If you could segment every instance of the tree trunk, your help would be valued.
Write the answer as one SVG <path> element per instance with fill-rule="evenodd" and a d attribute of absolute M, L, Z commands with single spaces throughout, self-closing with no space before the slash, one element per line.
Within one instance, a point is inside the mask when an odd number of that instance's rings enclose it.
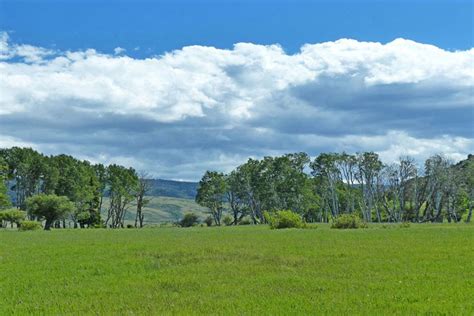
<path fill-rule="evenodd" d="M 470 204 L 469 211 L 466 221 L 468 224 L 471 221 L 473 209 L 473 203 L 471 202 Z"/>
<path fill-rule="evenodd" d="M 53 220 L 51 220 L 47 219 L 45 223 L 44 230 L 50 231 L 49 230 L 51 229 L 51 226 L 53 222 Z"/>

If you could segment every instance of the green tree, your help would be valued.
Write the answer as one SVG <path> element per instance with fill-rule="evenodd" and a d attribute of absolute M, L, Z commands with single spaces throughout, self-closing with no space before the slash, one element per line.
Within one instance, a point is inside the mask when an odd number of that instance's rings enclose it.
<path fill-rule="evenodd" d="M 6 183 L 7 180 L 8 166 L 4 159 L 0 156 L 0 210 L 11 206 L 10 197 L 9 199 Z"/>
<path fill-rule="evenodd" d="M 65 155 L 58 155 L 48 159 L 47 167 L 53 174 L 44 178 L 49 180 L 45 186 L 45 193 L 52 193 L 63 196 L 67 196 L 75 205 L 75 212 L 70 215 L 74 223 L 74 227 L 80 226 L 82 227 L 100 224 L 100 206 L 102 195 L 101 188 L 101 184 L 96 172 L 96 168 L 87 161 L 80 161 L 71 156 Z"/>
<path fill-rule="evenodd" d="M 221 219 L 224 208 L 224 204 L 226 200 L 226 184 L 224 175 L 221 173 L 213 171 L 207 171 L 204 175 L 199 183 L 196 198 L 196 202 L 200 205 L 208 208 L 214 220 L 216 225 L 221 225 Z"/>
<path fill-rule="evenodd" d="M 469 203 L 468 207 L 469 209 L 468 214 L 466 220 L 466 222 L 470 222 L 472 217 L 474 205 L 474 155 L 469 155 L 468 158 L 467 165 L 464 175 L 465 173 L 465 185 L 469 198 Z"/>
<path fill-rule="evenodd" d="M 39 194 L 32 197 L 29 197 L 26 201 L 27 210 L 29 214 L 35 217 L 40 220 L 45 220 L 45 224 L 44 229 L 49 231 L 54 221 L 62 219 L 74 211 L 75 208 L 73 203 L 65 196 Z"/>
<path fill-rule="evenodd" d="M 243 178 L 236 169 L 229 174 L 225 176 L 227 201 L 229 205 L 233 218 L 233 224 L 237 225 L 240 220 L 246 215 L 245 199 L 245 191 L 242 189 L 246 186 L 243 182 Z"/>
<path fill-rule="evenodd" d="M 321 192 L 329 203 L 331 209 L 332 217 L 337 217 L 339 214 L 339 199 L 338 195 L 337 188 L 338 183 L 342 182 L 341 173 L 337 166 L 339 155 L 335 153 L 321 153 L 309 166 L 313 169 L 312 174 L 316 177 L 320 178 L 320 185 L 324 188 Z"/>
<path fill-rule="evenodd" d="M 139 179 L 136 171 L 132 168 L 125 168 L 125 167 L 113 164 L 107 168 L 108 179 L 109 197 L 110 201 L 107 218 L 105 223 L 113 228 L 124 227 L 124 221 L 126 212 L 131 202 L 135 199 L 139 184 Z"/>
<path fill-rule="evenodd" d="M 36 151 L 30 148 L 25 148 L 13 147 L 9 149 L 0 149 L 0 155 L 8 165 L 8 179 L 13 180 L 14 184 L 12 188 L 15 192 L 15 205 L 19 208 L 24 210 L 26 206 L 25 202 L 28 197 L 41 192 L 41 185 L 45 170 L 45 157 Z"/>
<path fill-rule="evenodd" d="M 8 209 L 0 211 L 0 224 L 2 220 L 6 222 L 10 222 L 11 227 L 13 228 L 14 223 L 18 226 L 20 225 L 22 221 L 24 221 L 26 217 L 26 213 L 15 208 L 11 209 Z"/>
<path fill-rule="evenodd" d="M 383 165 L 379 158 L 378 154 L 371 152 L 364 152 L 357 155 L 358 168 L 356 173 L 356 177 L 362 193 L 362 201 L 360 209 L 362 210 L 364 220 L 367 222 L 372 222 L 372 211 L 375 210 L 376 216 L 378 221 L 381 222 L 381 216 L 380 209 L 378 204 L 379 200 L 377 193 L 378 192 L 377 187 L 378 182 Z"/>

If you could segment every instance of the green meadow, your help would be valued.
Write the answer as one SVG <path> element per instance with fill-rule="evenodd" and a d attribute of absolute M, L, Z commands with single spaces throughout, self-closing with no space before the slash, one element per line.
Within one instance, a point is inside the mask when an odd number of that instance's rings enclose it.
<path fill-rule="evenodd" d="M 272 230 L 265 226 L 127 229 L 123 230 L 64 230 L 19 232 L 11 230 L 0 231 L 0 315 L 17 314 L 216 314 L 362 314 L 366 315 L 411 314 L 474 314 L 474 225 L 461 224 L 413 225 L 401 229 L 399 225 L 371 226 L 367 229 L 337 230 L 319 224 L 316 229 L 292 229 Z"/>

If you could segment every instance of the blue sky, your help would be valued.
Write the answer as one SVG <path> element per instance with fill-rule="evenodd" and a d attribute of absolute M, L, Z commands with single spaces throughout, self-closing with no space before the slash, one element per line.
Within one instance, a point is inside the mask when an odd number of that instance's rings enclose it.
<path fill-rule="evenodd" d="M 349 1 L 184 1 L 101 1 L 1 0 L 0 5 L 0 30 L 9 31 L 17 42 L 46 47 L 56 47 L 63 50 L 94 48 L 102 52 L 110 52 L 117 46 L 126 48 L 130 56 L 143 57 L 196 44 L 227 48 L 238 42 L 249 42 L 263 44 L 279 43 L 289 53 L 297 52 L 302 44 L 331 41 L 343 38 L 352 38 L 362 41 L 373 41 L 388 42 L 401 37 L 451 50 L 472 48 L 473 39 L 473 2 L 453 0 L 443 1 L 436 0 L 390 1 L 377 0 Z M 137 46 L 140 50 L 134 51 Z"/>
<path fill-rule="evenodd" d="M 0 147 L 29 146 L 47 154 L 66 153 L 95 162 L 124 164 L 165 179 L 198 180 L 206 169 L 228 172 L 249 158 L 303 151 L 314 157 L 322 152 L 341 152 L 376 151 L 387 164 L 396 161 L 400 155 L 410 155 L 420 162 L 434 154 L 442 153 L 456 161 L 474 152 L 474 79 L 473 6 L 472 1 L 251 1 L 37 1 L 0 1 Z"/>

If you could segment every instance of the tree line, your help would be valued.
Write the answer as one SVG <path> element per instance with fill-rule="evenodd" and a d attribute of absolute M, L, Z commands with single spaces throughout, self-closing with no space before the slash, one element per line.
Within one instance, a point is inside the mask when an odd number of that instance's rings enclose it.
<path fill-rule="evenodd" d="M 279 211 L 288 210 L 298 215 L 306 222 L 329 222 L 344 214 L 357 215 L 366 222 L 448 222 L 471 221 L 474 202 L 474 156 L 469 155 L 468 159 L 456 164 L 441 154 L 428 158 L 421 167 L 414 159 L 407 156 L 399 158 L 396 163 L 384 164 L 375 152 L 353 153 L 322 153 L 312 160 L 306 153 L 295 153 L 260 159 L 250 159 L 227 174 L 215 171 L 207 171 L 199 183 L 196 198 L 197 203 L 208 208 L 214 225 L 221 225 L 224 221 L 236 225 L 243 222 L 266 223 L 266 214 L 274 214 Z M 133 207 L 135 211 L 135 227 L 144 227 L 144 208 L 149 202 L 147 195 L 151 188 L 151 183 L 145 174 L 138 174 L 136 170 L 115 164 L 107 165 L 95 164 L 66 155 L 46 156 L 30 148 L 14 147 L 0 150 L 0 226 L 4 227 L 7 223 L 19 225 L 25 219 L 44 221 L 44 229 L 72 227 L 123 227 L 127 211 Z"/>
<path fill-rule="evenodd" d="M 144 223 L 143 209 L 149 201 L 146 197 L 150 185 L 146 178 L 146 174 L 139 175 L 134 169 L 114 164 L 107 166 L 100 164 L 93 164 L 85 160 L 80 160 L 68 155 L 46 156 L 30 148 L 13 147 L 0 150 L 0 222 L 3 226 L 7 222 L 19 224 L 22 219 L 27 217 L 31 220 L 40 220 L 45 222 L 45 229 L 65 227 L 72 222 L 72 227 L 107 227 L 114 228 L 123 227 L 127 210 L 133 203 L 136 209 L 135 227 L 143 227 Z M 106 211 L 104 217 L 100 216 L 102 208 Z M 11 199 L 8 193 L 9 189 L 14 193 Z M 104 197 L 109 201 L 104 205 Z"/>
<path fill-rule="evenodd" d="M 294 153 L 276 157 L 266 157 L 262 159 L 250 159 L 228 174 L 207 170 L 200 181 L 196 198 L 197 203 L 208 208 L 216 225 L 221 225 L 223 214 L 228 213 L 232 218 L 233 224 L 237 225 L 245 218 L 249 218 L 256 224 L 266 222 L 265 213 L 273 214 L 282 210 L 289 210 L 299 215 L 307 222 L 328 222 L 343 214 L 352 214 L 357 215 L 366 222 L 455 222 L 471 220 L 474 203 L 474 155 L 469 155 L 468 159 L 456 164 L 441 154 L 430 157 L 420 166 L 411 156 L 400 157 L 396 163 L 384 164 L 376 153 L 370 152 L 352 154 L 344 153 L 322 153 L 312 160 L 306 153 Z"/>

